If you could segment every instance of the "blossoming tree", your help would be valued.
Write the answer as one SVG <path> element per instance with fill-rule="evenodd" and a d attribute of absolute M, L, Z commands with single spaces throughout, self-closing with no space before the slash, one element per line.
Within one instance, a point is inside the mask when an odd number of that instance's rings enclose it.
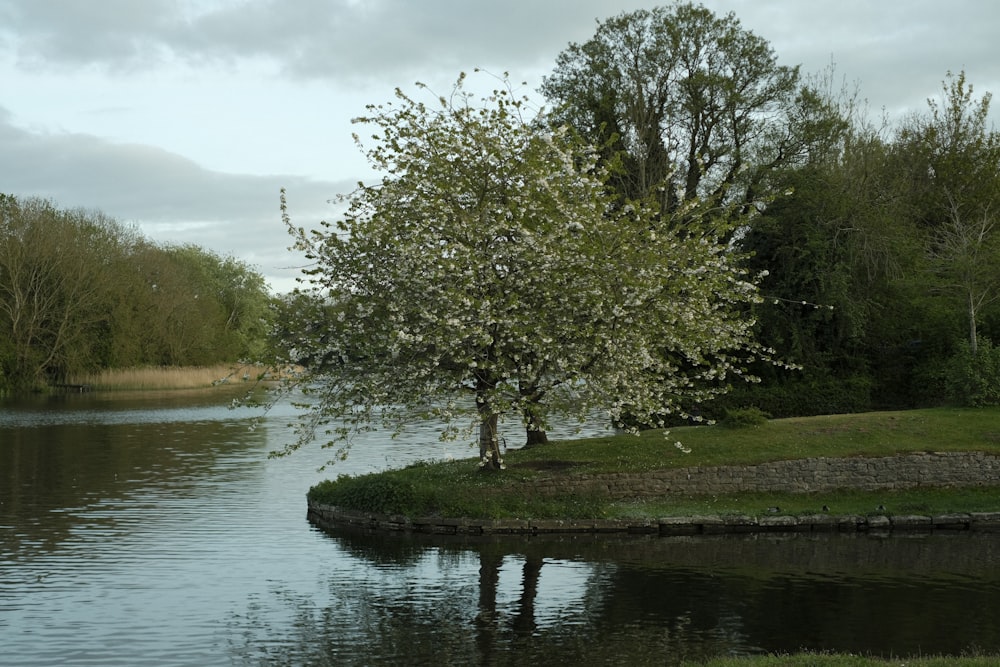
<path fill-rule="evenodd" d="M 738 266 L 732 249 L 694 202 L 684 211 L 685 231 L 659 220 L 639 203 L 623 206 L 609 195 L 594 152 L 564 128 L 552 128 L 505 84 L 480 101 L 466 91 L 464 74 L 450 95 L 426 104 L 398 91 L 395 103 L 368 107 L 368 115 L 355 121 L 376 128 L 366 155 L 384 177 L 341 198 L 345 211 L 340 219 L 311 231 L 292 226 L 282 202 L 286 225 L 313 264 L 306 271 L 293 321 L 285 322 L 288 361 L 302 363 L 305 371 L 296 383 L 310 398 L 297 440 L 284 449 L 294 451 L 323 431 L 346 454 L 352 432 L 377 427 L 399 428 L 417 417 L 441 420 L 443 438 L 477 430 L 482 467 L 503 468 L 497 423 L 505 414 L 523 420 L 531 441 L 555 414 L 584 416 L 600 408 L 616 423 L 626 415 L 652 425 L 679 409 L 682 399 L 697 401 L 724 390 L 731 378 L 745 377 L 745 363 L 766 353 L 754 344 L 744 306 L 758 299 L 755 283 Z"/>

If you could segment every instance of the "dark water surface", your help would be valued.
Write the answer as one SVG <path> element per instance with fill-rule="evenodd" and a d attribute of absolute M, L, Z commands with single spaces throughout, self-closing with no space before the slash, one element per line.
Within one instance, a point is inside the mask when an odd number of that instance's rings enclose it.
<path fill-rule="evenodd" d="M 393 441 L 375 434 L 357 445 L 349 461 L 321 474 L 316 469 L 329 454 L 317 448 L 272 461 L 265 455 L 290 440 L 289 411 L 276 414 L 255 430 L 248 429 L 251 412 L 228 410 L 226 397 L 171 393 L 131 399 L 94 394 L 69 395 L 0 404 L 0 665 L 183 665 L 558 664 L 668 664 L 682 658 L 806 649 L 901 655 L 1000 651 L 1000 535 L 962 533 L 899 537 L 857 535 L 688 538 L 533 538 L 474 540 L 373 535 L 323 530 L 306 521 L 304 492 L 315 482 L 341 472 L 366 472 L 421 459 L 472 456 L 465 443 L 438 443 L 429 427 Z"/>

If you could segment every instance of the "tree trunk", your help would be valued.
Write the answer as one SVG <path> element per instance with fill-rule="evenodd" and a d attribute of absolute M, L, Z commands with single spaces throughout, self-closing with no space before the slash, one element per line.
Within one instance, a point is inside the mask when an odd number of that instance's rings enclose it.
<path fill-rule="evenodd" d="M 480 551 L 479 588 L 479 610 L 475 618 L 476 632 L 476 643 L 479 650 L 480 664 L 488 665 L 494 662 L 493 657 L 497 649 L 498 620 L 497 607 L 497 594 L 500 570 L 503 563 L 503 555 L 489 554 Z"/>
<path fill-rule="evenodd" d="M 541 445 L 548 443 L 547 435 L 541 421 L 535 413 L 529 408 L 525 410 L 526 434 L 526 440 L 525 447 L 529 447 Z"/>
<path fill-rule="evenodd" d="M 478 401 L 480 420 L 479 434 L 480 466 L 483 470 L 499 471 L 505 468 L 499 445 L 498 424 L 498 415 L 494 412 L 486 401 Z"/>
<path fill-rule="evenodd" d="M 978 350 L 978 342 L 976 318 L 976 309 L 974 297 L 971 289 L 969 293 L 968 304 L 969 328 L 969 339 L 971 352 L 974 358 L 977 354 Z"/>
<path fill-rule="evenodd" d="M 533 430 L 530 425 L 526 429 L 526 440 L 525 447 L 531 447 L 548 444 L 547 432 L 543 430 Z"/>
<path fill-rule="evenodd" d="M 535 616 L 535 607 L 541 570 L 543 565 L 543 559 L 538 556 L 527 556 L 523 567 L 522 590 L 517 614 L 514 619 L 512 625 L 516 634 L 523 637 L 530 637 L 537 629 L 537 624 Z"/>
<path fill-rule="evenodd" d="M 542 410 L 541 401 L 545 393 L 534 383 L 521 384 L 520 393 L 523 402 L 523 415 L 526 428 L 526 438 L 525 447 L 529 447 L 546 444 L 548 441 L 544 426 L 544 421 L 540 415 Z"/>

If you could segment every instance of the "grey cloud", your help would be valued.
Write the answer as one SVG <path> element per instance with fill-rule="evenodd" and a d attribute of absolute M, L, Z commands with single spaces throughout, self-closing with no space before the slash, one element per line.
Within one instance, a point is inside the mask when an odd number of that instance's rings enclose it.
<path fill-rule="evenodd" d="M 182 157 L 150 146 L 112 143 L 92 136 L 76 134 L 35 134 L 10 125 L 8 114 L 0 110 L 0 190 L 21 197 L 37 196 L 49 199 L 62 208 L 98 209 L 121 222 L 135 225 L 148 237 L 157 242 L 190 242 L 224 255 L 234 255 L 254 265 L 277 286 L 288 288 L 302 260 L 287 250 L 290 242 L 279 215 L 279 190 L 286 187 L 295 223 L 310 228 L 335 211 L 327 200 L 353 186 L 348 182 L 335 183 L 315 181 L 294 176 L 252 176 L 211 172 Z"/>
<path fill-rule="evenodd" d="M 182 60 L 195 67 L 211 64 L 269 63 L 274 72 L 290 79 L 327 79 L 353 86 L 407 85 L 442 71 L 450 77 L 476 67 L 511 71 L 516 80 L 527 70 L 548 71 L 558 53 L 572 41 L 583 41 L 593 34 L 595 22 L 627 10 L 670 4 L 668 0 L 508 0 L 502 3 L 468 0 L 204 0 L 193 2 L 173 0 L 5 0 L 0 3 L 0 47 L 29 67 L 89 67 L 138 71 Z M 815 73 L 834 61 L 838 75 L 861 84 L 875 106 L 918 106 L 937 91 L 947 71 L 965 70 L 980 90 L 1000 85 L 1000 61 L 995 56 L 993 29 L 1000 21 L 1000 3 L 977 0 L 903 0 L 876 2 L 869 0 L 702 0 L 708 8 L 720 14 L 732 11 L 744 24 L 772 43 L 780 61 Z"/>
<path fill-rule="evenodd" d="M 295 0 L 261 0 L 243 3 L 224 2 L 205 5 L 200 13 L 185 13 L 175 0 L 100 0 L 8 0 L 6 27 L 0 30 L 24 64 L 62 66 L 96 65 L 115 70 L 140 69 L 173 57 L 193 63 L 265 59 L 280 71 L 296 77 L 354 80 L 401 71 L 416 74 L 433 68 L 468 69 L 479 66 L 516 69 L 550 62 L 561 48 L 592 33 L 596 21 L 619 11 L 601 0 L 509 0 L 503 3 L 470 2 L 466 0 Z"/>
<path fill-rule="evenodd" d="M 938 95 L 947 72 L 965 71 L 978 90 L 995 89 L 1000 82 L 1000 62 L 995 57 L 995 27 L 1000 21 L 1000 4 L 978 0 L 954 0 L 946 4 L 933 0 L 911 0 L 891 2 L 871 2 L 867 0 L 839 0 L 835 2 L 820 2 L 741 0 L 719 0 L 705 3 L 714 9 L 732 10 L 742 23 L 771 43 L 780 61 L 785 64 L 802 64 L 805 72 L 817 72 L 834 63 L 835 75 L 860 84 L 863 94 L 877 110 L 884 107 L 891 112 L 903 109 L 923 111 L 928 97 Z"/>
<path fill-rule="evenodd" d="M 156 62 L 161 45 L 155 35 L 179 19 L 173 0 L 144 0 L 140 3 L 129 0 L 103 0 L 96 2 L 85 0 L 7 0 L 0 33 L 5 33 L 5 42 L 14 46 L 21 64 L 31 67 L 42 67 L 54 64 L 75 66 L 98 63 L 107 65 L 114 69 L 130 69 Z"/>
<path fill-rule="evenodd" d="M 245 60 L 268 63 L 275 73 L 293 79 L 333 80 L 349 85 L 373 85 L 373 79 L 404 86 L 438 71 L 453 74 L 476 67 L 511 71 L 515 79 L 527 70 L 546 71 L 553 66 L 556 55 L 572 41 L 583 41 L 593 34 L 595 22 L 627 10 L 669 4 L 667 0 L 509 0 L 503 3 L 460 0 L 265 0 L 183 3 L 179 0 L 8 0 L 0 5 L 0 47 L 14 50 L 20 63 L 36 67 L 98 66 L 111 70 L 141 70 L 180 60 L 195 66 L 228 63 L 236 67 Z M 837 75 L 861 83 L 875 106 L 918 105 L 938 90 L 946 71 L 966 70 L 971 81 L 983 90 L 1000 84 L 1000 60 L 996 60 L 992 31 L 1000 19 L 1000 4 L 978 0 L 835 1 L 767 0 L 703 0 L 706 7 L 720 14 L 731 11 L 747 26 L 772 43 L 781 62 L 817 72 L 834 61 Z"/>

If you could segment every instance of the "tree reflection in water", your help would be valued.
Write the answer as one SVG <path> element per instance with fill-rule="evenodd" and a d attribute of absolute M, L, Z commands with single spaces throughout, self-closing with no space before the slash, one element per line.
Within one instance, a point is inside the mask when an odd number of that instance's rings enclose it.
<path fill-rule="evenodd" d="M 755 538 L 599 538 L 576 536 L 459 539 L 440 536 L 366 534 L 329 529 L 336 556 L 331 558 L 329 603 L 318 606 L 315 595 L 287 598 L 286 605 L 294 612 L 291 627 L 269 627 L 270 645 L 253 638 L 238 652 L 248 664 L 366 664 L 668 664 L 717 656 L 809 649 L 897 655 L 1000 651 L 1000 575 L 997 568 L 1000 535 L 929 536 L 885 539 L 871 536 L 763 536 Z M 252 612 L 239 622 L 255 623 Z"/>

